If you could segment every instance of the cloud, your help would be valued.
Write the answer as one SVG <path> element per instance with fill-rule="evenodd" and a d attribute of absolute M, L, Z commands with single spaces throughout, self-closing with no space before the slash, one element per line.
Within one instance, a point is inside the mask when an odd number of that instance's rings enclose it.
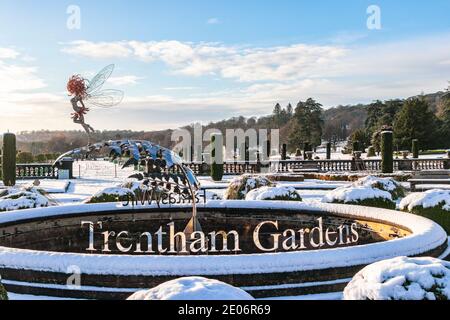
<path fill-rule="evenodd" d="M 186 86 L 176 86 L 181 82 L 164 81 L 165 87 L 159 92 L 127 94 L 122 104 L 115 108 L 104 110 L 92 110 L 87 117 L 96 129 L 160 129 L 188 124 L 197 121 L 208 122 L 238 115 L 251 116 L 269 114 L 277 101 L 286 106 L 290 101 L 293 105 L 312 96 L 326 107 L 342 104 L 366 103 L 376 99 L 387 99 L 407 97 L 424 92 L 434 92 L 446 88 L 450 69 L 449 57 L 450 47 L 450 33 L 433 36 L 412 38 L 401 41 L 366 45 L 342 44 L 319 45 L 296 43 L 288 45 L 263 47 L 250 45 L 234 45 L 206 42 L 158 41 L 145 42 L 139 41 L 96 42 L 80 41 L 65 44 L 62 50 L 69 54 L 94 58 L 110 57 L 131 59 L 145 63 L 164 63 L 169 72 L 186 76 Z M 41 128 L 62 129 L 79 129 L 69 121 L 70 105 L 65 95 L 39 95 L 31 90 L 45 87 L 36 67 L 9 61 L 6 57 L 19 60 L 21 56 L 9 51 L 1 51 L 4 58 L 0 60 L 0 80 L 4 87 L 0 93 L 2 111 L 5 105 L 10 115 L 0 118 L 0 127 L 9 128 L 14 125 L 22 129 L 26 126 L 37 129 Z M 206 77 L 206 81 L 222 80 L 224 84 L 209 86 L 202 83 L 201 90 L 188 80 L 193 77 Z M 114 83 L 131 84 L 141 81 L 131 74 L 112 78 Z M 351 41 L 351 36 L 343 36 L 341 42 Z"/>
<path fill-rule="evenodd" d="M 20 54 L 19 52 L 14 49 L 10 48 L 1 48 L 0 46 L 0 59 L 13 59 L 17 58 Z"/>
<path fill-rule="evenodd" d="M 21 91 L 34 90 L 44 88 L 46 85 L 43 80 L 36 75 L 37 71 L 37 67 L 20 64 L 20 61 L 16 61 L 21 56 L 20 52 L 13 49 L 0 47 L 0 94 L 5 94 Z"/>
<path fill-rule="evenodd" d="M 221 22 L 218 18 L 214 17 L 211 18 L 210 17 L 207 21 L 207 24 L 213 25 L 216 24 L 220 24 Z"/>
<path fill-rule="evenodd" d="M 86 57 L 106 59 L 109 58 L 125 58 L 130 56 L 132 52 L 125 44 L 127 42 L 99 42 L 95 43 L 82 40 L 70 42 L 70 45 L 62 49 L 63 52 L 74 55 L 86 56 Z"/>
<path fill-rule="evenodd" d="M 63 52 L 94 58 L 111 58 L 132 57 L 148 63 L 156 61 L 161 61 L 168 65 L 172 72 L 189 76 L 217 75 L 223 78 L 236 80 L 242 82 L 265 81 L 284 81 L 312 75 L 315 68 L 326 68 L 346 54 L 347 50 L 338 46 L 325 46 L 301 44 L 296 44 L 288 46 L 264 47 L 238 46 L 228 46 L 217 43 L 197 43 L 174 41 L 146 42 L 133 41 L 106 43 L 102 42 L 98 43 L 83 41 L 75 41 L 62 48 Z"/>
<path fill-rule="evenodd" d="M 108 83 L 113 84 L 111 85 L 118 86 L 133 85 L 138 84 L 139 80 L 141 80 L 144 78 L 132 75 L 127 75 L 125 76 L 111 77 L 108 79 Z"/>

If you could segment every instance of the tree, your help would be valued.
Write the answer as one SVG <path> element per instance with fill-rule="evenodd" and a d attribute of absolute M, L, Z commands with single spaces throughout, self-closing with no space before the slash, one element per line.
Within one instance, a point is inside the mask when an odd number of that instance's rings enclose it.
<path fill-rule="evenodd" d="M 293 118 L 292 117 L 294 113 L 293 107 L 292 106 L 290 102 L 286 108 L 286 111 L 289 118 Z"/>
<path fill-rule="evenodd" d="M 370 141 L 369 137 L 367 135 L 365 130 L 363 129 L 356 129 L 350 136 L 348 142 L 348 148 L 350 148 L 354 151 L 364 151 L 367 146 L 369 145 Z M 353 150 L 353 144 L 357 142 L 358 144 L 358 149 L 360 150 Z"/>
<path fill-rule="evenodd" d="M 372 136 L 383 127 L 392 127 L 396 115 L 403 106 L 403 100 L 390 100 L 385 102 L 377 101 L 369 105 L 367 109 L 368 111 L 368 115 L 365 124 L 367 136 L 371 137 Z"/>
<path fill-rule="evenodd" d="M 295 150 L 298 146 L 302 146 L 306 143 L 308 143 L 315 147 L 319 146 L 321 143 L 323 123 L 322 114 L 323 110 L 321 104 L 310 98 L 304 102 L 300 101 L 297 105 L 290 130 L 289 137 L 289 144 L 290 150 Z"/>
<path fill-rule="evenodd" d="M 442 115 L 441 120 L 440 133 L 439 135 L 442 141 L 442 146 L 445 148 L 450 148 L 450 92 L 444 97 Z"/>
<path fill-rule="evenodd" d="M 34 158 L 31 152 L 20 152 L 17 156 L 17 163 L 24 164 L 32 163 L 34 160 Z"/>
<path fill-rule="evenodd" d="M 437 144 L 435 140 L 436 136 L 435 134 L 437 130 L 437 119 L 433 112 L 431 111 L 427 102 L 421 98 L 413 98 L 406 101 L 401 109 L 398 113 L 395 118 L 393 129 L 395 138 L 394 143 L 398 148 L 409 150 L 413 139 L 418 139 L 421 143 L 421 147 L 424 149 L 429 149 L 433 147 Z"/>
<path fill-rule="evenodd" d="M 382 115 L 382 111 L 384 104 L 382 101 L 377 100 L 371 104 L 367 107 L 367 117 L 365 122 L 365 126 L 367 131 L 367 133 L 370 137 L 373 133 L 379 129 L 378 126 L 378 122 L 380 118 Z"/>

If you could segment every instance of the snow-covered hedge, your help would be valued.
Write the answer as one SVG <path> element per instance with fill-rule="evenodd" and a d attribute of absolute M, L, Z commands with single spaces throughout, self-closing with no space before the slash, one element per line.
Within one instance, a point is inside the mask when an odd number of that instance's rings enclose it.
<path fill-rule="evenodd" d="M 446 300 L 450 299 L 450 262 L 440 260 L 432 258 L 415 258 L 399 257 L 393 259 L 381 261 L 368 266 L 355 275 L 344 291 L 344 300 Z"/>
<path fill-rule="evenodd" d="M 127 299 L 130 300 L 197 300 L 195 301 L 204 300 L 253 300 L 253 297 L 243 290 L 219 281 L 200 277 L 186 277 L 166 282 L 152 289 L 148 290 L 138 291 Z"/>
<path fill-rule="evenodd" d="M 266 200 L 291 201 L 302 201 L 301 196 L 296 192 L 295 188 L 289 187 L 260 187 L 262 188 L 255 189 L 249 192 L 246 196 L 245 200 L 249 201 Z"/>
<path fill-rule="evenodd" d="M 234 179 L 229 185 L 224 195 L 224 200 L 244 200 L 247 194 L 252 190 L 260 188 L 266 186 L 270 187 L 274 186 L 270 180 L 263 176 L 257 175 L 253 175 L 245 174 Z"/>
<path fill-rule="evenodd" d="M 404 198 L 400 203 L 400 209 L 409 212 L 423 216 L 433 220 L 439 224 L 450 234 L 450 190 L 439 190 L 435 189 L 420 193 L 413 193 Z"/>
<path fill-rule="evenodd" d="M 371 187 L 359 186 L 346 186 L 338 188 L 327 193 L 324 197 L 322 201 L 326 203 L 337 203 L 355 205 L 384 208 L 391 209 L 395 209 L 396 206 L 392 199 L 392 195 L 388 192 L 375 188 Z"/>
<path fill-rule="evenodd" d="M 1 276 L 0 279 L 0 301 L 8 300 L 8 296 L 6 291 L 1 282 Z"/>
<path fill-rule="evenodd" d="M 97 203 L 121 202 L 130 200 L 134 198 L 135 194 L 131 189 L 120 187 L 107 188 L 103 190 L 98 192 L 90 198 L 87 202 L 92 204 Z"/>
<path fill-rule="evenodd" d="M 389 178 L 383 178 L 372 176 L 368 176 L 358 180 L 353 184 L 356 186 L 360 186 L 376 188 L 388 192 L 392 195 L 392 200 L 396 200 L 405 196 L 405 190 L 402 185 L 392 178 L 388 177 Z"/>
<path fill-rule="evenodd" d="M 49 199 L 44 195 L 44 191 L 33 187 L 28 187 L 20 189 L 14 188 L 4 189 L 0 195 L 0 212 L 18 210 L 45 207 L 49 206 Z"/>

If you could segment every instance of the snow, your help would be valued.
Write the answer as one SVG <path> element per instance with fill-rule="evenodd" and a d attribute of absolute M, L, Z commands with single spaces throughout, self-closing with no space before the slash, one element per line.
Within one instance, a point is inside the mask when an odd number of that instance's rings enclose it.
<path fill-rule="evenodd" d="M 376 188 L 371 187 L 359 186 L 353 186 L 349 187 L 342 187 L 329 192 L 324 197 L 322 201 L 328 203 L 338 202 L 347 203 L 351 203 L 361 201 L 367 199 L 386 199 L 392 201 L 392 197 L 390 193 Z"/>
<path fill-rule="evenodd" d="M 0 197 L 0 211 L 12 211 L 16 210 L 33 208 L 42 207 L 47 207 L 49 204 L 49 200 L 38 191 L 38 189 L 31 187 L 19 189 L 13 187 L 7 189 L 2 192 L 3 196 Z"/>
<path fill-rule="evenodd" d="M 301 201 L 301 198 L 293 187 L 266 187 L 268 186 L 255 189 L 247 193 L 245 200 L 247 201 L 268 200 L 275 200 L 278 198 L 288 198 L 294 201 Z"/>
<path fill-rule="evenodd" d="M 412 211 L 416 207 L 431 208 L 439 206 L 442 207 L 443 210 L 450 211 L 450 190 L 444 190 L 435 189 L 420 193 L 413 193 L 404 198 L 400 203 L 400 209 L 405 210 Z"/>
<path fill-rule="evenodd" d="M 395 180 L 391 178 L 381 178 L 373 176 L 368 176 L 363 178 L 362 178 L 355 182 L 354 185 L 357 186 L 374 187 L 381 186 L 380 190 L 381 189 L 385 191 L 393 191 L 401 186 Z"/>
<path fill-rule="evenodd" d="M 399 257 L 392 259 L 378 262 L 368 266 L 355 275 L 344 291 L 344 300 L 423 300 L 450 299 L 450 262 L 432 258 L 416 258 Z"/>
<path fill-rule="evenodd" d="M 362 220 L 370 219 L 402 227 L 413 232 L 410 236 L 389 241 L 351 247 L 344 247 L 322 250 L 258 254 L 203 256 L 137 256 L 64 253 L 38 251 L 0 247 L 0 268 L 9 268 L 66 273 L 69 266 L 77 265 L 84 274 L 118 275 L 171 276 L 246 274 L 284 272 L 294 272 L 369 264 L 374 262 L 399 256 L 414 256 L 433 250 L 447 241 L 447 234 L 440 226 L 428 219 L 407 213 L 400 214 L 396 211 L 358 206 L 317 203 L 309 204 L 299 202 L 277 201 L 210 201 L 199 206 L 209 209 L 232 209 L 245 208 L 250 212 L 255 209 L 292 211 L 293 215 L 301 211 L 306 211 L 319 217 L 325 214 L 334 214 L 352 219 Z M 88 213 L 95 214 L 112 211 L 130 210 L 119 203 L 52 207 L 4 213 L 0 215 L 0 224 L 37 218 Z M 185 205 L 161 205 L 161 208 L 185 208 L 190 207 Z M 142 209 L 158 209 L 157 204 L 149 206 L 143 206 Z"/>
<path fill-rule="evenodd" d="M 244 174 L 244 175 L 239 176 L 232 180 L 229 185 L 227 190 L 224 195 L 224 199 L 229 199 L 233 197 L 235 193 L 239 192 L 240 196 L 241 196 L 245 199 L 247 193 L 254 189 L 265 186 L 269 186 L 272 185 L 272 182 L 263 176 L 257 175 Z M 232 200 L 235 198 L 231 199 Z"/>
<path fill-rule="evenodd" d="M 64 193 L 66 192 L 70 184 L 69 180 L 44 179 L 43 179 L 39 181 L 39 189 L 41 189 L 47 193 L 53 194 Z M 30 186 L 30 182 L 31 181 L 27 180 L 16 181 L 16 186 L 19 187 L 26 187 Z"/>
<path fill-rule="evenodd" d="M 120 187 L 110 187 L 112 188 L 107 188 L 103 190 L 96 193 L 93 197 L 96 198 L 100 197 L 104 195 L 119 196 L 117 197 L 126 196 L 134 193 L 133 192 L 131 189 Z"/>
<path fill-rule="evenodd" d="M 212 300 L 254 300 L 252 296 L 240 289 L 219 281 L 200 277 L 186 277 L 183 278 L 172 280 L 162 284 L 152 289 L 139 291 L 128 298 L 128 300 L 191 300 L 189 301 Z"/>
<path fill-rule="evenodd" d="M 270 300 L 291 301 L 323 301 L 342 300 L 343 296 L 342 292 L 336 292 L 334 293 L 330 293 L 314 294 L 298 296 L 290 296 L 274 297 L 262 299 L 259 300 Z"/>

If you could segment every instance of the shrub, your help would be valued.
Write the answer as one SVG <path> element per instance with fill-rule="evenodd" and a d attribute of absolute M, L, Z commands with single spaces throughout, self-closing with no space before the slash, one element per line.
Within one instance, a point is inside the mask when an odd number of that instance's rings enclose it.
<path fill-rule="evenodd" d="M 392 197 L 390 193 L 379 189 L 370 187 L 362 186 L 347 186 L 345 187 L 341 187 L 327 193 L 322 201 L 328 203 L 337 203 L 344 204 L 365 206 L 382 208 L 391 209 L 395 209 L 396 207 L 395 203 L 392 201 Z"/>
<path fill-rule="evenodd" d="M 287 145 L 285 144 L 283 144 L 282 147 L 281 160 L 287 160 Z"/>
<path fill-rule="evenodd" d="M 327 143 L 326 146 L 326 159 L 329 160 L 331 159 L 332 146 L 331 143 Z"/>
<path fill-rule="evenodd" d="M 419 141 L 418 139 L 414 139 L 413 141 L 412 139 L 412 149 L 413 157 L 414 159 L 418 159 L 419 157 Z"/>
<path fill-rule="evenodd" d="M 382 164 L 382 173 L 392 173 L 393 171 L 393 133 L 390 131 L 385 131 L 381 133 L 381 142 Z"/>
<path fill-rule="evenodd" d="M 34 162 L 34 158 L 31 152 L 19 152 L 19 154 L 17 156 L 17 162 L 23 164 L 33 163 Z"/>
<path fill-rule="evenodd" d="M 270 187 L 274 185 L 270 180 L 265 177 L 257 175 L 252 175 L 246 174 L 234 179 L 229 185 L 224 195 L 224 200 L 244 200 L 248 192 L 255 189 L 266 186 Z"/>
<path fill-rule="evenodd" d="M 412 193 L 403 199 L 400 204 L 400 209 L 404 211 L 419 215 L 431 219 L 443 227 L 449 235 L 450 233 L 450 190 L 431 190 L 421 193 Z"/>
<path fill-rule="evenodd" d="M 49 199 L 45 195 L 44 191 L 34 188 L 23 188 L 22 189 L 10 188 L 3 191 L 0 195 L 0 212 L 9 211 L 28 209 L 41 207 L 45 207 L 49 206 Z"/>
<path fill-rule="evenodd" d="M 8 297 L 6 289 L 4 288 L 1 282 L 1 276 L 0 279 L 0 301 L 3 301 L 8 300 Z"/>
<path fill-rule="evenodd" d="M 211 168 L 211 178 L 215 181 L 222 181 L 223 176 L 224 172 L 223 153 L 222 149 L 223 147 L 223 140 L 222 135 L 218 134 L 215 134 L 211 135 L 211 144 L 213 147 L 213 149 L 211 153 L 211 161 L 212 159 Z"/>
<path fill-rule="evenodd" d="M 46 156 L 44 154 L 40 154 L 36 156 L 36 161 L 40 163 L 45 163 L 47 160 Z"/>
<path fill-rule="evenodd" d="M 3 173 L 2 173 L 4 185 L 7 186 L 14 186 L 16 182 L 16 136 L 10 133 L 6 133 L 3 137 L 3 146 L 2 161 L 2 165 Z"/>
<path fill-rule="evenodd" d="M 368 176 L 358 180 L 353 184 L 356 186 L 363 186 L 375 188 L 385 191 L 389 192 L 391 195 L 393 200 L 396 200 L 405 196 L 405 190 L 400 183 L 399 183 L 392 178 L 381 178 L 373 176 Z"/>
<path fill-rule="evenodd" d="M 285 201 L 302 201 L 301 196 L 297 193 L 295 189 L 291 187 L 260 187 L 262 188 L 255 189 L 247 193 L 245 200 L 249 201 L 258 200 L 264 200 Z"/>
<path fill-rule="evenodd" d="M 432 258 L 418 258 L 398 257 L 393 259 L 377 262 L 366 267 L 356 274 L 344 290 L 344 300 L 450 300 L 450 262 L 440 260 Z"/>
<path fill-rule="evenodd" d="M 111 188 L 107 188 L 97 193 L 86 202 L 92 204 L 97 203 L 123 202 L 134 199 L 135 195 L 131 189 L 124 188 L 120 187 L 115 187 Z"/>
<path fill-rule="evenodd" d="M 254 298 L 242 289 L 230 285 L 216 280 L 199 277 L 185 277 L 166 282 L 152 289 L 139 291 L 128 298 L 128 300 L 211 300 L 254 300 Z"/>

